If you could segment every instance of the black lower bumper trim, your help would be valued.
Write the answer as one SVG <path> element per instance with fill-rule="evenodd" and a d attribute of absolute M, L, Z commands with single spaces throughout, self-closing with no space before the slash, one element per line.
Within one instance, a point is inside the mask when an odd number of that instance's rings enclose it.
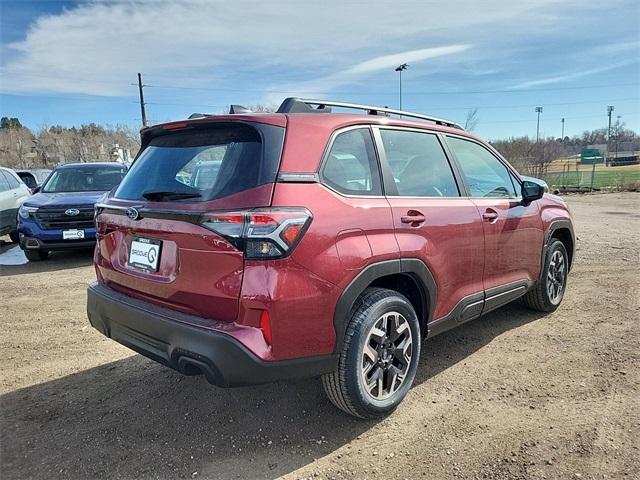
<path fill-rule="evenodd" d="M 94 283 L 88 288 L 87 312 L 91 325 L 105 335 L 143 355 L 187 375 L 204 374 L 210 383 L 225 387 L 266 383 L 279 380 L 312 377 L 333 371 L 337 365 L 337 355 L 318 356 L 281 361 L 263 361 L 236 339 L 224 333 L 187 324 L 200 323 L 201 319 L 126 296 L 104 285 Z"/>
<path fill-rule="evenodd" d="M 87 249 L 94 248 L 96 244 L 96 240 L 94 239 L 83 240 L 53 241 L 44 241 L 30 237 L 23 237 L 21 240 L 20 245 L 23 250 L 57 251 Z"/>

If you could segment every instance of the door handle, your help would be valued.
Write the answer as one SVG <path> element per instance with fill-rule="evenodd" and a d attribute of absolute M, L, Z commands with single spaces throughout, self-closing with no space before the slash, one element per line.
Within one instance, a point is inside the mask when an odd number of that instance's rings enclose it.
<path fill-rule="evenodd" d="M 426 221 L 425 216 L 419 212 L 414 210 L 409 210 L 406 215 L 401 217 L 401 222 L 405 224 L 411 224 L 411 226 L 418 226 Z"/>
<path fill-rule="evenodd" d="M 491 222 L 495 221 L 498 217 L 498 212 L 491 208 L 487 208 L 485 212 L 482 214 L 482 218 L 486 221 Z"/>

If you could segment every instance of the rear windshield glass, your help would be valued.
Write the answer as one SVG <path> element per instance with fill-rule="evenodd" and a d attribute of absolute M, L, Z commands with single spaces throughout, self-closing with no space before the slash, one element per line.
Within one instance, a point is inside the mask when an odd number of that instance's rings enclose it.
<path fill-rule="evenodd" d="M 66 167 L 55 170 L 42 188 L 42 192 L 48 193 L 71 192 L 109 191 L 114 187 L 118 185 L 124 176 L 126 171 L 125 167 L 97 166 L 88 166 Z"/>
<path fill-rule="evenodd" d="M 114 195 L 119 199 L 163 201 L 209 201 L 247 190 L 263 184 L 274 182 L 277 174 L 284 128 L 260 125 L 261 133 L 255 128 L 245 124 L 221 124 L 167 134 L 154 138 L 135 161 L 128 174 Z"/>

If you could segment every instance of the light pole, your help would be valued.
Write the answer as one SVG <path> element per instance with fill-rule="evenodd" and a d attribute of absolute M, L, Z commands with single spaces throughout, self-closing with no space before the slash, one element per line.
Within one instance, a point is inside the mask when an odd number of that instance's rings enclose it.
<path fill-rule="evenodd" d="M 618 149 L 620 132 L 621 128 L 620 127 L 620 121 L 621 117 L 619 114 L 617 117 L 616 127 L 615 152 L 616 161 L 617 160 L 618 154 Z"/>
<path fill-rule="evenodd" d="M 612 113 L 614 110 L 614 106 L 610 105 L 608 107 L 607 105 L 608 125 L 607 148 L 607 154 L 609 151 L 610 147 L 611 127 Z"/>
<path fill-rule="evenodd" d="M 537 106 L 536 108 L 535 106 L 535 111 L 537 114 L 537 124 L 536 143 L 540 142 L 539 141 L 539 135 L 540 117 L 540 113 L 541 113 L 543 109 L 542 106 Z"/>
<path fill-rule="evenodd" d="M 399 72 L 399 109 L 402 110 L 402 71 L 406 70 L 407 69 L 409 65 L 406 63 L 404 63 L 395 68 L 395 71 Z"/>
<path fill-rule="evenodd" d="M 564 116 L 561 120 L 562 126 L 562 131 L 561 140 L 564 141 L 565 134 L 564 136 L 565 128 L 565 119 Z"/>

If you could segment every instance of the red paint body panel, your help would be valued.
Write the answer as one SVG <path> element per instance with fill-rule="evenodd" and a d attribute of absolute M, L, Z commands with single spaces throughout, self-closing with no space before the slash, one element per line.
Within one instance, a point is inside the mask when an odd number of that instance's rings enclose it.
<path fill-rule="evenodd" d="M 158 299 L 163 304 L 187 313 L 215 320 L 232 321 L 236 319 L 244 263 L 243 254 L 223 239 L 202 227 L 184 222 L 168 220 L 143 219 L 138 221 L 129 220 L 126 216 L 103 213 L 99 219 L 101 232 L 99 242 L 99 253 L 96 266 L 104 282 L 116 288 L 120 287 L 128 293 L 147 299 Z M 152 273 L 127 265 L 131 241 L 135 236 L 163 241 L 158 272 Z"/>
<path fill-rule="evenodd" d="M 368 264 L 401 257 L 395 237 L 391 210 L 387 199 L 382 197 L 345 197 L 320 184 L 285 184 L 277 184 L 272 206 L 299 206 L 305 197 L 313 201 L 307 201 L 305 205 L 315 217 L 300 243 L 292 254 L 292 258 L 298 263 L 326 280 L 343 288 L 355 277 L 358 271 L 343 268 L 343 262 L 350 264 Z M 360 248 L 341 259 L 338 248 L 335 241 L 344 241 L 343 236 L 339 237 L 345 225 L 357 227 L 360 233 Z M 358 242 L 356 230 L 349 237 L 349 242 Z M 365 242 L 370 246 L 369 250 L 364 246 Z"/>
<path fill-rule="evenodd" d="M 283 359 L 328 354 L 332 352 L 335 342 L 335 331 L 333 325 L 333 316 L 335 305 L 341 293 L 341 289 L 298 264 L 291 257 L 279 260 L 267 261 L 246 261 L 242 289 L 239 322 L 255 322 L 259 311 L 265 308 L 270 313 L 273 336 L 273 346 L 270 359 Z"/>
<path fill-rule="evenodd" d="M 463 198 L 450 199 L 409 197 L 390 197 L 389 201 L 392 207 L 398 243 L 402 258 L 420 258 L 425 263 L 432 273 L 436 282 L 438 295 L 434 315 L 435 320 L 449 313 L 462 298 L 468 295 L 482 291 L 484 257 L 478 253 L 483 251 L 484 239 L 482 223 L 476 207 L 470 200 Z M 419 211 L 426 219 L 424 223 L 418 226 L 402 223 L 400 218 L 406 215 L 409 210 Z"/>
<path fill-rule="evenodd" d="M 493 198 L 481 199 L 474 198 L 473 201 L 477 206 L 481 215 L 487 212 L 496 212 L 499 216 L 494 220 L 481 222 L 484 228 L 485 244 L 484 288 L 488 289 L 523 279 L 535 282 L 539 275 L 541 266 L 540 257 L 544 239 L 543 225 L 539 215 L 538 201 L 525 206 L 518 200 L 500 199 Z"/>

